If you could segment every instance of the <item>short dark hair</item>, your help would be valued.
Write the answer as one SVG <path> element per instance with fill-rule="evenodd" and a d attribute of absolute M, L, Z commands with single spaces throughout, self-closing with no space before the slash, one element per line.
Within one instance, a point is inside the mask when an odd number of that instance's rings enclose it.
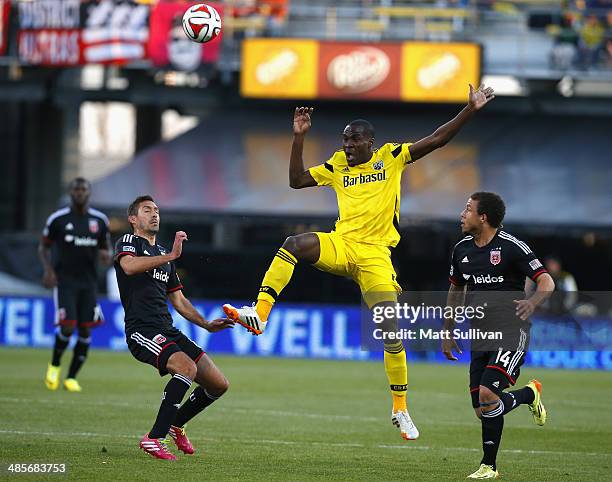
<path fill-rule="evenodd" d="M 362 119 L 358 119 L 350 122 L 349 125 L 351 127 L 361 127 L 365 134 L 366 133 L 369 137 L 374 138 L 375 136 L 375 131 L 373 126 L 369 121 Z"/>
<path fill-rule="evenodd" d="M 74 178 L 69 184 L 69 189 L 72 189 L 75 185 L 80 184 L 86 184 L 88 188 L 91 188 L 91 183 L 86 179 L 82 177 L 76 177 L 78 178 Z"/>
<path fill-rule="evenodd" d="M 139 208 L 141 203 L 147 201 L 155 202 L 152 197 L 153 196 L 147 195 L 142 195 L 138 197 L 128 206 L 127 213 L 128 217 L 131 216 L 136 216 L 138 213 Z"/>
<path fill-rule="evenodd" d="M 478 202 L 477 211 L 479 215 L 485 214 L 487 217 L 487 221 L 489 225 L 495 228 L 500 227 L 504 218 L 506 211 L 506 207 L 504 202 L 498 194 L 490 192 L 476 192 L 471 195 L 470 198 Z"/>

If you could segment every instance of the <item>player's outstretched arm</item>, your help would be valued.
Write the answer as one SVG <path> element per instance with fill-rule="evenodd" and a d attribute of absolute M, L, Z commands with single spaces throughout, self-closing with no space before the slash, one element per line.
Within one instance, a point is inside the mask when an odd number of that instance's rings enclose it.
<path fill-rule="evenodd" d="M 178 313 L 186 319 L 210 332 L 214 332 L 233 327 L 234 322 L 226 318 L 207 321 L 195 308 L 191 303 L 183 294 L 180 289 L 169 294 L 168 297 L 171 303 Z"/>
<path fill-rule="evenodd" d="M 172 251 L 168 254 L 157 256 L 122 256 L 119 263 L 125 274 L 129 276 L 142 273 L 161 266 L 180 257 L 182 253 L 182 243 L 187 240 L 187 235 L 184 231 L 180 231 L 175 234 L 175 238 Z"/>
<path fill-rule="evenodd" d="M 461 129 L 470 119 L 474 114 L 482 108 L 495 97 L 494 92 L 492 88 L 481 85 L 478 89 L 474 90 L 473 86 L 470 84 L 468 104 L 463 108 L 459 114 L 450 121 L 436 129 L 434 133 L 416 142 L 409 147 L 411 158 L 414 161 L 447 144 Z"/>
<path fill-rule="evenodd" d="M 307 187 L 312 187 L 318 185 L 312 176 L 309 171 L 304 168 L 303 153 L 304 138 L 311 126 L 311 115 L 313 111 L 313 107 L 297 107 L 294 112 L 293 125 L 293 140 L 291 152 L 289 174 L 289 183 L 291 188 L 296 189 L 301 189 Z"/>

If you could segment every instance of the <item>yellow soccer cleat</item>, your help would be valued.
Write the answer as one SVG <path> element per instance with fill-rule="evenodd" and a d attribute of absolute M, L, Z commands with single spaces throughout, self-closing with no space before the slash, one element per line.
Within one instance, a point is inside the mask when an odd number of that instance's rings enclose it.
<path fill-rule="evenodd" d="M 80 392 L 83 390 L 82 389 L 79 383 L 76 379 L 72 378 L 68 378 L 64 380 L 64 388 L 70 392 Z"/>
<path fill-rule="evenodd" d="M 59 386 L 60 372 L 60 367 L 53 366 L 52 364 L 48 364 L 48 366 L 45 379 L 45 383 L 46 387 L 50 390 L 57 390 Z"/>
<path fill-rule="evenodd" d="M 496 479 L 500 477 L 499 472 L 493 469 L 493 467 L 482 463 L 477 471 L 467 476 L 468 479 Z"/>
<path fill-rule="evenodd" d="M 542 426 L 545 424 L 547 416 L 546 410 L 542 402 L 542 386 L 541 382 L 533 378 L 526 386 L 530 388 L 534 393 L 534 401 L 528 405 L 531 412 L 533 416 L 534 421 L 537 425 Z"/>

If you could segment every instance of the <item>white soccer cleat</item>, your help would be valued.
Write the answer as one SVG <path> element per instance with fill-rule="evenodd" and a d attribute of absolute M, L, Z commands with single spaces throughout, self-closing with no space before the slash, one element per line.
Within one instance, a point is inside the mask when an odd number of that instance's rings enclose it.
<path fill-rule="evenodd" d="M 401 411 L 392 412 L 392 418 L 391 420 L 394 425 L 400 429 L 401 435 L 405 440 L 416 440 L 419 436 L 419 432 L 407 411 L 399 410 Z"/>
<path fill-rule="evenodd" d="M 259 316 L 254 306 L 244 306 L 241 308 L 236 308 L 229 304 L 225 304 L 223 307 L 223 311 L 228 318 L 236 323 L 238 323 L 255 335 L 259 335 L 264 332 L 267 321 L 262 321 Z"/>

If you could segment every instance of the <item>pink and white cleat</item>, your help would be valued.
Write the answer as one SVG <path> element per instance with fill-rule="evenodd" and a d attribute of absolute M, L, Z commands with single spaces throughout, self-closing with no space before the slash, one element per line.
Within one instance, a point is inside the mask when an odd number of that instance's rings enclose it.
<path fill-rule="evenodd" d="M 176 460 L 176 456 L 173 455 L 168 449 L 166 443 L 166 439 L 155 439 L 149 438 L 149 432 L 140 440 L 140 446 L 145 452 L 154 457 L 159 459 L 168 460 Z"/>
<path fill-rule="evenodd" d="M 185 454 L 193 454 L 195 450 L 194 449 L 186 434 L 184 427 L 177 427 L 172 425 L 170 428 L 169 433 L 170 436 L 174 441 L 178 449 Z"/>

